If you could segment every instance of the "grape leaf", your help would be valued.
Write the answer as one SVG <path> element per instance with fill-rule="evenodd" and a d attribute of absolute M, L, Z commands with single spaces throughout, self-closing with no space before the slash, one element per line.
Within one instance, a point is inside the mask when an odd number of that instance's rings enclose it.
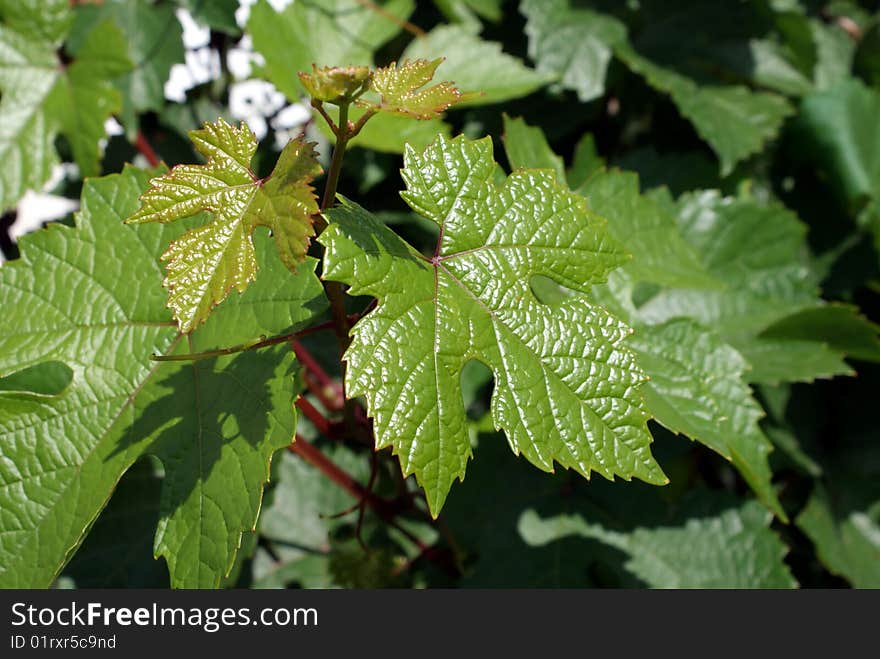
<path fill-rule="evenodd" d="M 609 220 L 609 230 L 615 238 L 623 243 L 634 258 L 626 267 L 628 272 L 638 281 L 645 281 L 662 286 L 685 286 L 698 289 L 719 289 L 722 283 L 706 270 L 696 249 L 685 241 L 668 210 L 651 198 L 640 194 L 638 176 L 632 173 L 613 170 L 595 173 L 576 192 L 584 196 L 592 209 Z"/>
<path fill-rule="evenodd" d="M 254 526 L 272 452 L 289 443 L 293 435 L 294 360 L 284 348 L 195 363 L 153 362 L 149 355 L 210 349 L 250 332 L 275 333 L 309 322 L 323 307 L 320 281 L 303 265 L 300 275 L 292 278 L 278 262 L 273 277 L 287 277 L 288 295 L 254 316 L 250 310 L 278 284 L 259 281 L 240 298 L 230 302 L 223 328 L 207 325 L 189 338 L 192 348 L 186 345 L 169 315 L 159 283 L 162 274 L 156 259 L 163 245 L 186 228 L 178 225 L 127 227 L 121 222 L 138 207 L 137 196 L 146 188 L 149 174 L 129 167 L 121 174 L 86 182 L 75 228 L 57 225 L 23 239 L 21 259 L 0 267 L 0 375 L 45 362 L 64 362 L 74 377 L 60 397 L 0 393 L 0 507 L 4 532 L 0 540 L 0 583 L 7 587 L 46 587 L 57 575 L 107 501 L 122 474 L 140 457 L 151 452 L 162 459 L 166 473 L 155 552 L 168 557 L 173 586 L 215 586 L 232 565 L 241 533 Z M 257 249 L 264 260 L 271 247 L 267 237 L 258 236 Z M 132 272 L 143 285 L 131 286 Z"/>
<path fill-rule="evenodd" d="M 54 165 L 59 161 L 53 143 L 60 129 L 70 140 L 77 163 L 85 175 L 97 174 L 98 140 L 104 136 L 103 122 L 121 103 L 120 97 L 106 81 L 131 67 L 124 54 L 124 43 L 118 29 L 106 22 L 91 31 L 70 66 L 63 66 L 55 53 L 70 24 L 69 5 L 53 1 L 42 9 L 29 4 L 18 6 L 12 14 L 3 13 L 6 22 L 0 28 L 0 110 L 5 120 L 0 136 L 0 156 L 4 163 L 0 177 L 0 212 L 14 206 L 28 189 L 38 189 L 47 181 Z"/>
<path fill-rule="evenodd" d="M 371 107 L 391 114 L 425 120 L 439 117 L 443 111 L 459 101 L 462 94 L 452 83 L 445 81 L 424 88 L 432 79 L 443 58 L 438 58 L 432 61 L 424 60 L 405 61 L 399 68 L 394 61 L 389 66 L 375 69 L 371 81 L 371 90 L 379 94 L 380 98 L 378 103 L 359 101 L 364 107 Z"/>
<path fill-rule="evenodd" d="M 699 509 L 712 499 L 708 497 L 703 501 L 684 506 L 676 521 L 649 528 L 637 527 L 626 532 L 610 529 L 579 514 L 560 515 L 542 518 L 533 510 L 526 511 L 520 519 L 519 529 L 527 543 L 539 546 L 571 535 L 598 539 L 630 556 L 624 567 L 650 587 L 661 588 L 795 588 L 797 584 L 783 560 L 789 550 L 768 527 L 773 517 L 756 502 L 748 502 L 707 515 Z"/>
<path fill-rule="evenodd" d="M 190 231 L 169 246 L 162 258 L 168 262 L 165 285 L 169 290 L 169 303 L 183 333 L 189 332 L 206 320 L 212 308 L 224 300 L 233 287 L 242 293 L 256 276 L 257 264 L 252 236 L 258 226 L 266 226 L 272 231 L 279 257 L 292 272 L 304 258 L 310 237 L 314 234 L 311 217 L 319 210 L 310 182 L 320 171 L 312 144 L 296 139 L 287 143 L 268 179 L 258 179 L 249 167 L 257 145 L 256 138 L 244 124 L 237 129 L 220 119 L 189 134 L 197 149 L 209 161 L 204 165 L 178 165 L 168 173 L 151 181 L 151 187 L 142 197 L 142 207 L 128 219 L 127 223 L 168 222 L 209 210 L 216 218 L 212 223 Z"/>
<path fill-rule="evenodd" d="M 599 154 L 592 133 L 586 133 L 580 138 L 575 147 L 571 165 L 567 172 L 567 179 L 571 189 L 576 189 L 585 183 L 595 173 L 605 168 L 605 161 Z"/>
<path fill-rule="evenodd" d="M 759 427 L 758 420 L 765 415 L 742 378 L 749 365 L 738 352 L 715 335 L 688 319 L 678 319 L 659 325 L 638 325 L 629 345 L 636 353 L 639 363 L 651 379 L 642 389 L 648 408 L 657 421 L 671 430 L 695 439 L 724 457 L 732 463 L 763 502 L 783 520 L 787 519 L 771 483 L 772 474 L 768 462 L 768 455 L 772 450 L 772 444 Z"/>
<path fill-rule="evenodd" d="M 459 21 L 464 23 L 477 22 L 476 14 L 492 22 L 499 22 L 503 16 L 502 4 L 504 0 L 434 0 L 434 3 L 450 21 Z"/>
<path fill-rule="evenodd" d="M 161 465 L 157 460 L 143 459 L 138 461 L 123 474 L 109 501 L 92 527 L 84 541 L 65 568 L 60 581 L 71 579 L 77 588 L 168 588 L 170 584 L 167 567 L 153 557 L 153 540 L 159 516 L 159 504 L 162 484 Z"/>
<path fill-rule="evenodd" d="M 277 13 L 266 0 L 259 0 L 251 9 L 247 30 L 253 40 L 254 49 L 265 58 L 263 73 L 290 101 L 298 100 L 303 91 L 297 72 L 311 70 L 312 66 L 328 66 L 373 65 L 373 52 L 397 34 L 401 28 L 400 21 L 405 20 L 413 11 L 415 4 L 412 0 L 388 0 L 374 2 L 382 11 L 376 10 L 357 0 L 298 0 Z"/>
<path fill-rule="evenodd" d="M 497 381 L 491 409 L 495 425 L 506 429 L 511 447 L 541 469 L 552 470 L 554 460 L 587 476 L 594 470 L 605 476 L 637 477 L 652 483 L 667 482 L 650 453 L 645 409 L 637 388 L 645 378 L 622 343 L 630 330 L 579 295 L 552 309 L 534 299 L 529 287 L 531 277 L 542 274 L 583 293 L 627 259 L 625 254 L 607 232 L 603 220 L 590 212 L 582 199 L 558 185 L 549 171 L 515 171 L 500 188 L 491 181 L 496 167 L 489 138 L 470 142 L 461 137 L 450 140 L 441 137 L 421 155 L 408 148 L 403 173 L 408 190 L 401 194 L 412 208 L 440 226 L 441 236 L 434 259 L 424 258 L 368 213 L 348 200 L 327 213 L 330 224 L 319 240 L 327 248 L 324 277 L 350 284 L 352 294 L 378 297 L 380 305 L 353 327 L 351 348 L 346 352 L 348 392 L 365 396 L 374 421 L 377 447 L 393 446 L 405 474 L 414 473 L 426 492 L 432 514 L 437 515 L 455 478 L 462 478 L 471 450 L 458 381 L 463 364 L 475 358 L 492 368 Z"/>
<path fill-rule="evenodd" d="M 46 42 L 58 45 L 63 41 L 73 19 L 69 1 L 61 0 L 0 0 L 0 10 L 4 23 L 20 34 L 37 41 Z"/>
<path fill-rule="evenodd" d="M 134 65 L 131 71 L 115 80 L 114 84 L 122 94 L 121 122 L 133 139 L 139 127 L 136 114 L 150 110 L 159 111 L 166 105 L 164 87 L 173 65 L 184 61 L 185 54 L 182 28 L 172 6 L 163 4 L 157 5 L 127 0 L 105 0 L 101 3 L 80 5 L 67 45 L 75 50 L 92 27 L 103 21 L 111 20 L 121 29 L 125 36 L 123 50 Z M 201 5 L 216 6 L 217 2 L 200 2 Z"/>
<path fill-rule="evenodd" d="M 503 52 L 500 44 L 482 39 L 472 29 L 462 26 L 438 26 L 422 37 L 412 41 L 401 56 L 401 60 L 432 59 L 443 57 L 443 77 L 453 80 L 460 90 L 479 92 L 461 100 L 461 105 L 479 105 L 497 103 L 529 94 L 553 79 L 553 75 L 538 73 L 527 67 L 518 59 Z"/>
<path fill-rule="evenodd" d="M 47 100 L 47 106 L 56 114 L 61 130 L 71 144 L 73 155 L 82 176 L 94 176 L 99 174 L 100 142 L 106 135 L 104 124 L 106 119 L 121 108 L 122 96 L 108 81 L 118 77 L 131 69 L 131 63 L 126 52 L 126 43 L 121 30 L 108 20 L 100 23 L 90 31 L 87 38 L 74 54 L 74 61 L 59 78 L 58 82 Z"/>

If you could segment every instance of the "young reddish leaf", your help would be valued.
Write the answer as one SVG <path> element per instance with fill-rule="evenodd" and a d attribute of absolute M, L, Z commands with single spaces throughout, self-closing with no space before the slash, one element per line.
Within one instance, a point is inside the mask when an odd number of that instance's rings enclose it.
<path fill-rule="evenodd" d="M 363 66 L 329 67 L 319 68 L 313 64 L 313 72 L 309 74 L 304 72 L 298 74 L 301 81 L 308 94 L 315 100 L 326 102 L 335 103 L 353 94 L 363 87 L 364 83 L 368 81 L 371 73 L 369 67 Z"/>
<path fill-rule="evenodd" d="M 141 198 L 141 207 L 126 223 L 169 222 L 205 211 L 214 214 L 214 222 L 189 231 L 170 245 L 161 258 L 168 262 L 164 284 L 169 291 L 169 305 L 183 332 L 190 332 L 207 318 L 212 308 L 224 300 L 234 287 L 241 293 L 256 276 L 257 264 L 252 235 L 257 226 L 271 229 L 281 261 L 292 271 L 304 260 L 310 237 L 314 235 L 312 216 L 319 210 L 310 181 L 321 171 L 312 145 L 298 139 L 289 141 L 282 152 L 271 175 L 266 179 L 258 179 L 249 166 L 257 145 L 256 137 L 244 124 L 237 129 L 221 119 L 189 134 L 198 151 L 209 160 L 205 165 L 179 165 L 160 177 L 152 179 L 150 188 Z"/>
<path fill-rule="evenodd" d="M 444 111 L 462 99 L 462 92 L 455 87 L 453 83 L 446 81 L 424 88 L 431 81 L 436 70 L 444 58 L 438 58 L 431 61 L 422 59 L 406 62 L 398 68 L 395 61 L 386 67 L 376 69 L 372 77 L 371 89 L 380 95 L 380 103 L 374 104 L 364 103 L 368 107 L 373 107 L 384 112 L 421 119 L 429 119 L 437 117 Z"/>

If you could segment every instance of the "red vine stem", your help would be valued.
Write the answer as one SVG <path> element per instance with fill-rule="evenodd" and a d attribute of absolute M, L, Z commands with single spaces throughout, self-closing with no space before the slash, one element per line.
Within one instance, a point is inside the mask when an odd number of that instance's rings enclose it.
<path fill-rule="evenodd" d="M 331 425 L 328 419 L 304 397 L 300 397 L 296 402 L 296 407 L 302 411 L 304 416 L 314 424 L 319 433 L 328 437 L 333 435 Z"/>
<path fill-rule="evenodd" d="M 313 374 L 320 384 L 327 387 L 333 387 L 333 381 L 307 349 L 298 341 L 294 339 L 291 344 L 297 358 L 309 372 Z"/>
<path fill-rule="evenodd" d="M 406 530 L 399 527 L 394 520 L 398 512 L 393 505 L 373 494 L 338 466 L 316 447 L 297 433 L 295 440 L 287 449 L 298 455 L 307 462 L 319 470 L 333 482 L 357 499 L 362 500 L 387 523 L 392 524 L 402 532 L 418 546 L 424 546 L 421 542 Z"/>
<path fill-rule="evenodd" d="M 155 167 L 160 164 L 161 160 L 144 135 L 141 131 L 138 130 L 135 141 L 135 146 L 140 153 L 146 158 L 151 167 Z"/>
<path fill-rule="evenodd" d="M 386 523 L 400 533 L 420 551 L 418 557 L 408 562 L 404 569 L 408 568 L 417 558 L 423 557 L 441 567 L 454 577 L 460 574 L 458 567 L 440 550 L 426 544 L 411 532 L 399 524 L 395 519 L 399 511 L 393 504 L 375 495 L 339 467 L 315 446 L 297 434 L 294 442 L 288 446 L 288 450 L 297 455 L 320 471 L 332 481 L 353 496 L 364 502 L 369 507 Z"/>

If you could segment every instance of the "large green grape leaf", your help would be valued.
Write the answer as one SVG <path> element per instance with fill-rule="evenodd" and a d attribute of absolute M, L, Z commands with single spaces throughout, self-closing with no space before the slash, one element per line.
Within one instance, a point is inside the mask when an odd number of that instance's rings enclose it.
<path fill-rule="evenodd" d="M 723 283 L 707 271 L 697 253 L 680 234 L 675 218 L 662 203 L 640 194 L 638 177 L 634 174 L 615 171 L 600 171 L 592 176 L 578 189 L 592 209 L 607 219 L 609 232 L 633 254 L 633 259 L 612 275 L 610 284 L 593 288 L 594 298 L 636 329 L 629 342 L 649 380 L 642 389 L 648 408 L 656 420 L 668 428 L 699 441 L 731 461 L 768 507 L 785 518 L 772 486 L 767 458 L 772 446 L 756 424 L 763 414 L 742 377 L 748 365 L 739 353 L 710 331 L 689 320 L 679 319 L 655 326 L 640 322 L 633 300 L 633 282 L 649 282 L 653 286 L 688 286 L 696 289 L 723 290 Z M 525 167 L 553 162 L 552 154 L 539 128 L 510 130 L 517 123 L 508 122 L 505 146 L 512 164 Z M 536 290 L 543 300 L 564 298 L 557 289 L 546 285 Z"/>
<path fill-rule="evenodd" d="M 266 0 L 259 0 L 251 9 L 247 29 L 253 40 L 254 49 L 266 59 L 263 71 L 267 79 L 291 100 L 296 100 L 304 93 L 297 72 L 312 70 L 312 65 L 328 66 L 373 65 L 373 52 L 401 31 L 400 21 L 405 20 L 413 11 L 415 4 L 412 0 L 382 0 L 375 2 L 378 8 L 357 0 L 298 0 L 277 13 Z"/>
<path fill-rule="evenodd" d="M 474 358 L 493 369 L 496 385 L 491 411 L 496 426 L 505 429 L 512 449 L 543 470 L 552 470 L 554 460 L 587 476 L 594 470 L 605 476 L 637 477 L 656 484 L 667 480 L 650 454 L 645 408 L 637 388 L 645 379 L 623 342 L 630 329 L 579 294 L 552 308 L 537 301 L 530 289 L 530 279 L 541 274 L 582 293 L 628 259 L 599 217 L 589 211 L 584 201 L 556 183 L 550 171 L 518 170 L 500 188 L 493 183 L 495 167 L 490 139 L 472 140 L 441 138 L 421 154 L 407 150 L 403 174 L 408 190 L 402 194 L 409 206 L 441 227 L 436 256 L 426 259 L 363 209 L 348 201 L 327 213 L 330 224 L 319 240 L 327 248 L 324 277 L 350 284 L 352 294 L 373 295 L 380 305 L 355 325 L 346 359 L 348 392 L 366 397 L 379 448 L 393 446 L 405 474 L 415 473 L 436 516 L 455 478 L 462 478 L 471 452 L 459 382 L 462 366 Z"/>
<path fill-rule="evenodd" d="M 125 34 L 124 50 L 133 64 L 133 70 L 113 82 L 122 93 L 121 122 L 132 135 L 138 130 L 137 113 L 149 110 L 160 111 L 165 105 L 164 87 L 173 65 L 184 61 L 184 50 L 182 29 L 172 6 L 167 4 L 156 5 L 135 0 L 105 0 L 101 3 L 79 6 L 68 43 L 75 49 L 94 24 L 111 19 Z M 206 8 L 216 6 L 217 2 L 198 2 Z"/>
<path fill-rule="evenodd" d="M 463 26 L 438 26 L 425 36 L 413 40 L 401 56 L 402 60 L 445 58 L 442 69 L 443 77 L 454 81 L 457 87 L 466 92 L 480 92 L 462 100 L 462 105 L 472 105 L 497 103 L 527 95 L 552 80 L 556 76 L 537 72 L 523 65 L 520 60 L 503 52 L 500 44 L 482 39 L 473 30 Z"/>
<path fill-rule="evenodd" d="M 206 320 L 212 309 L 226 298 L 234 287 L 241 293 L 256 278 L 257 264 L 253 235 L 258 226 L 268 227 L 272 233 L 280 259 L 292 272 L 304 260 L 310 237 L 314 234 L 311 217 L 319 210 L 310 182 L 320 171 L 312 145 L 299 139 L 288 142 L 269 177 L 259 180 L 249 166 L 258 145 L 255 136 L 244 124 L 236 128 L 220 119 L 189 134 L 197 149 L 209 161 L 204 165 L 177 165 L 169 172 L 151 181 L 151 187 L 141 198 L 141 208 L 126 221 L 133 224 L 157 222 L 166 223 L 204 211 L 214 214 L 214 222 L 188 232 L 168 247 L 162 258 L 168 262 L 165 284 L 169 291 L 169 303 L 183 333 L 189 332 Z"/>
<path fill-rule="evenodd" d="M 122 221 L 138 207 L 138 196 L 147 186 L 149 173 L 128 168 L 121 174 L 86 182 L 75 228 L 56 225 L 22 240 L 22 258 L 0 268 L 0 378 L 32 366 L 61 362 L 73 373 L 62 395 L 44 396 L 24 392 L 0 394 L 0 507 L 4 532 L 0 541 L 0 581 L 4 586 L 47 587 L 78 546 L 128 466 L 148 452 L 162 459 L 166 472 L 155 551 L 168 558 L 173 586 L 214 586 L 231 567 L 242 532 L 254 526 L 272 452 L 290 442 L 293 435 L 294 360 L 283 346 L 266 352 L 192 363 L 152 361 L 149 355 L 216 348 L 241 339 L 301 326 L 323 310 L 321 285 L 312 272 L 314 260 L 293 277 L 271 254 L 269 237 L 258 235 L 257 252 L 272 276 L 254 284 L 244 295 L 231 301 L 226 315 L 185 340 L 178 332 L 165 304 L 157 258 L 163 246 L 186 227 L 176 225 L 125 227 Z M 269 304 L 278 277 L 286 279 L 288 294 Z M 139 286 L 130 285 L 135 272 Z"/>
<path fill-rule="evenodd" d="M 6 11 L 13 3 L 2 4 L 4 21 L 0 28 L 0 112 L 4 118 L 0 134 L 0 157 L 4 164 L 0 177 L 0 212 L 14 206 L 28 189 L 40 188 L 48 179 L 53 167 L 58 161 L 54 142 L 60 130 L 69 139 L 76 161 L 85 176 L 98 173 L 98 140 L 104 136 L 104 120 L 120 108 L 121 98 L 107 81 L 128 70 L 131 66 L 125 54 L 123 36 L 111 23 L 100 24 L 91 30 L 69 65 L 63 66 L 56 53 L 70 25 L 69 5 L 55 0 L 45 7 L 35 7 L 30 3 L 14 7 L 12 14 Z"/>

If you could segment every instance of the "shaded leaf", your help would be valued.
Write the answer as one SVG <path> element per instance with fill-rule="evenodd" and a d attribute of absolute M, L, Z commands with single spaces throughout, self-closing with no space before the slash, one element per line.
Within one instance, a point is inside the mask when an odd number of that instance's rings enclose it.
<path fill-rule="evenodd" d="M 0 268 L 0 290 L 4 312 L 0 318 L 0 377 L 32 365 L 61 361 L 71 369 L 74 378 L 61 397 L 4 397 L 0 406 L 0 496 L 4 533 L 0 539 L 0 583 L 7 587 L 47 587 L 81 542 L 127 468 L 145 454 L 159 455 L 167 476 L 161 498 L 156 553 L 169 556 L 172 586 L 216 586 L 232 566 L 241 534 L 254 525 L 271 453 L 290 442 L 294 430 L 292 356 L 285 348 L 196 363 L 155 363 L 149 356 L 190 350 L 172 322 L 160 286 L 161 273 L 156 259 L 163 245 L 185 228 L 176 226 L 125 227 L 122 220 L 137 209 L 138 195 L 146 188 L 149 173 L 129 168 L 122 174 L 86 182 L 76 228 L 57 225 L 22 240 L 22 258 Z M 250 317 L 250 301 L 259 284 L 229 305 L 242 307 L 224 318 L 228 336 L 217 329 L 202 342 L 197 332 L 190 340 L 194 348 L 207 349 L 245 332 L 276 333 L 308 321 L 324 308 L 308 303 L 322 294 L 319 280 L 305 271 L 287 282 L 300 304 L 280 299 L 273 310 Z M 271 246 L 260 236 L 257 246 L 262 256 Z M 130 285 L 133 272 L 141 285 Z M 287 273 L 279 264 L 275 276 Z"/>
<path fill-rule="evenodd" d="M 760 150 L 768 140 L 776 136 L 785 118 L 793 113 L 793 107 L 782 97 L 771 93 L 754 92 L 743 86 L 702 86 L 675 71 L 658 66 L 639 54 L 628 43 L 622 42 L 615 45 L 615 55 L 623 60 L 631 70 L 643 76 L 652 87 L 670 95 L 683 116 L 692 122 L 697 132 L 712 148 L 720 160 L 722 176 L 729 174 L 738 162 Z"/>
<path fill-rule="evenodd" d="M 875 482 L 855 481 L 838 490 L 833 498 L 825 487 L 817 485 L 809 501 L 796 520 L 798 526 L 815 543 L 818 556 L 831 572 L 845 578 L 856 588 L 880 588 L 880 497 Z"/>
<path fill-rule="evenodd" d="M 503 137 L 505 150 L 511 169 L 530 168 L 548 169 L 554 172 L 556 180 L 563 185 L 567 184 L 563 159 L 553 152 L 540 128 L 530 126 L 521 118 L 511 118 L 504 114 L 503 119 L 504 132 Z"/>
<path fill-rule="evenodd" d="M 748 502 L 706 515 L 699 509 L 706 507 L 704 502 L 698 502 L 682 510 L 675 521 L 650 528 L 637 527 L 624 533 L 609 529 L 578 514 L 542 518 L 533 511 L 526 511 L 520 519 L 519 529 L 529 544 L 540 545 L 572 535 L 598 539 L 630 555 L 624 567 L 653 588 L 795 588 L 797 584 L 783 560 L 789 550 L 769 528 L 771 515 L 755 502 Z"/>
<path fill-rule="evenodd" d="M 120 29 L 124 36 L 123 50 L 133 65 L 132 70 L 114 80 L 114 84 L 123 96 L 120 120 L 132 139 L 140 126 L 136 114 L 151 110 L 160 111 L 166 104 L 164 85 L 168 80 L 173 64 L 184 63 L 185 55 L 182 27 L 171 5 L 146 3 L 135 0 L 105 0 L 100 3 L 80 5 L 77 9 L 75 22 L 67 45 L 76 51 L 83 39 L 94 26 L 104 21 L 113 21 Z M 213 7 L 218 5 L 216 1 L 199 4 Z"/>

